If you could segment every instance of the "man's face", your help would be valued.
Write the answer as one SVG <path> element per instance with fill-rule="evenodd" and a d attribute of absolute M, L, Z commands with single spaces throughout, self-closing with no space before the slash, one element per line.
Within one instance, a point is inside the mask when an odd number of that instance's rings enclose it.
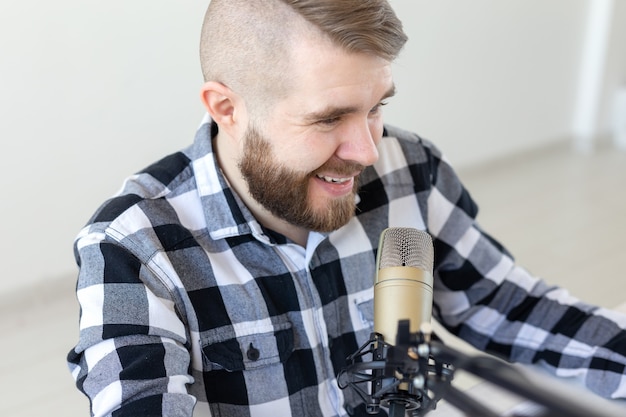
<path fill-rule="evenodd" d="M 290 93 L 273 107 L 268 118 L 261 121 L 264 125 L 259 129 L 250 124 L 243 140 L 243 153 L 238 164 L 252 197 L 275 216 L 301 228 L 324 232 L 335 230 L 347 223 L 354 214 L 359 173 L 378 159 L 377 145 L 381 139 L 383 127 L 381 107 L 394 90 L 390 62 L 373 56 L 362 54 L 348 54 L 325 42 L 308 40 L 294 50 Z"/>
<path fill-rule="evenodd" d="M 248 185 L 249 191 L 253 198 L 274 215 L 291 224 L 310 230 L 327 232 L 338 229 L 349 221 L 355 211 L 355 196 L 358 186 L 358 177 L 354 174 L 361 172 L 364 167 L 358 163 L 331 159 L 313 173 L 290 168 L 280 163 L 274 155 L 271 142 L 254 128 L 250 128 L 245 135 L 245 145 L 243 157 L 240 162 L 241 172 Z M 323 204 L 316 204 L 309 198 L 311 186 L 320 180 L 318 172 L 333 172 L 341 181 L 324 185 L 335 197 L 329 197 Z"/>

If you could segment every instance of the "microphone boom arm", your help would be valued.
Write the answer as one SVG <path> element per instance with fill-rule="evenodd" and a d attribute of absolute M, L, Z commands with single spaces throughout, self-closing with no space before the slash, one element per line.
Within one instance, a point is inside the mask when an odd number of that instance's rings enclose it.
<path fill-rule="evenodd" d="M 344 389 L 350 387 L 362 398 L 369 414 L 377 414 L 381 407 L 389 407 L 390 417 L 404 417 L 407 412 L 413 417 L 420 417 L 435 409 L 438 401 L 443 399 L 468 416 L 483 417 L 497 417 L 501 415 L 452 385 L 455 370 L 463 370 L 515 395 L 529 400 L 541 406 L 544 412 L 537 417 L 587 417 L 591 415 L 598 417 L 615 417 L 624 415 L 624 410 L 609 403 L 595 404 L 591 395 L 566 395 L 549 386 L 537 386 L 539 382 L 517 367 L 494 357 L 481 355 L 471 356 L 438 341 L 431 340 L 431 331 L 410 333 L 408 320 L 399 320 L 396 346 L 386 343 L 382 334 L 373 332 L 367 342 L 347 358 L 349 365 L 338 374 L 339 388 Z M 369 363 L 363 359 L 370 354 L 372 359 Z"/>

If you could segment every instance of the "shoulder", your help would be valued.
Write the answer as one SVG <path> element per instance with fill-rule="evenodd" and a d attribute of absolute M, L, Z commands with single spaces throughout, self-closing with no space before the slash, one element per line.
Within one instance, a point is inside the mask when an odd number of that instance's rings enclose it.
<path fill-rule="evenodd" d="M 99 207 L 91 218 L 90 223 L 110 222 L 117 218 L 130 209 L 139 205 L 146 206 L 153 202 L 166 198 L 171 198 L 175 195 L 185 192 L 185 188 L 189 187 L 189 180 L 193 176 L 190 165 L 191 161 L 183 152 L 178 152 L 165 157 L 137 173 L 126 178 L 120 190 L 115 195 L 108 199 Z"/>
<path fill-rule="evenodd" d="M 376 170 L 381 173 L 390 172 L 406 168 L 412 170 L 418 169 L 422 175 L 426 172 L 436 170 L 440 162 L 444 159 L 440 150 L 430 141 L 413 132 L 389 125 L 385 125 L 384 130 L 383 137 L 379 146 L 379 151 L 380 157 L 375 166 Z"/>
<path fill-rule="evenodd" d="M 146 248 L 152 246 L 152 251 L 163 244 L 161 234 L 166 230 L 168 238 L 184 239 L 190 238 L 192 233 L 182 224 L 180 212 L 182 207 L 189 211 L 201 205 L 197 195 L 191 160 L 186 153 L 181 151 L 165 157 L 137 173 L 126 178 L 119 192 L 107 200 L 97 209 L 79 235 L 77 240 L 92 236 L 86 240 L 92 240 L 94 236 L 99 236 L 99 240 L 115 241 L 125 246 L 141 247 Z"/>
<path fill-rule="evenodd" d="M 441 156 L 441 152 L 435 144 L 429 140 L 414 132 L 395 126 L 386 124 L 384 127 L 383 138 L 383 142 L 386 141 L 394 140 L 398 142 L 404 152 L 420 152 L 426 154 L 432 154 L 440 158 Z"/>

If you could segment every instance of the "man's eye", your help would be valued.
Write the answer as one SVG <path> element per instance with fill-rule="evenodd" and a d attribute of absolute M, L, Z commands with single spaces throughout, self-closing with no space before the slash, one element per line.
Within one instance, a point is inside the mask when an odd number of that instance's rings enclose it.
<path fill-rule="evenodd" d="M 318 121 L 317 123 L 319 124 L 328 126 L 333 125 L 339 122 L 341 118 L 337 117 L 333 117 L 331 118 L 323 119 Z"/>
<path fill-rule="evenodd" d="M 388 104 L 386 103 L 388 102 L 384 101 L 379 103 L 374 107 L 370 110 L 371 115 L 372 114 L 374 114 L 381 110 L 382 107 Z"/>

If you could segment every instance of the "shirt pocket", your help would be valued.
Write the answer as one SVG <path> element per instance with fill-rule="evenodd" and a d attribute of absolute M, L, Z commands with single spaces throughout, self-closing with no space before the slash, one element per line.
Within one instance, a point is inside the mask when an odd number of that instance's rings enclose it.
<path fill-rule="evenodd" d="M 232 329 L 228 331 L 218 329 L 208 332 L 201 336 L 202 353 L 205 371 L 216 370 L 225 370 L 231 372 L 254 370 L 271 365 L 285 362 L 294 350 L 294 337 L 291 322 L 283 322 L 276 324 L 267 324 L 244 327 L 238 326 L 236 330 L 237 334 L 233 334 Z"/>
<path fill-rule="evenodd" d="M 356 299 L 355 298 L 354 302 L 360 319 L 363 326 L 370 329 L 373 329 L 374 323 L 374 302 L 372 297 Z"/>

